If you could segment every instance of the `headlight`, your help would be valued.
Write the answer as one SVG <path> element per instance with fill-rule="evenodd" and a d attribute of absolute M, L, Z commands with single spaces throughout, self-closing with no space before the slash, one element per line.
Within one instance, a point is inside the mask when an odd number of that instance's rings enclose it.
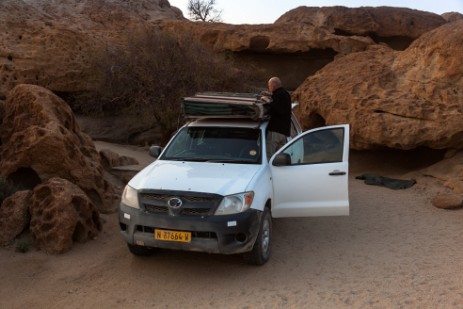
<path fill-rule="evenodd" d="M 251 206 L 253 200 L 254 192 L 246 192 L 238 194 L 235 195 L 225 196 L 216 211 L 214 215 L 223 215 L 234 214 L 242 212 L 246 210 Z"/>
<path fill-rule="evenodd" d="M 127 206 L 140 209 L 139 208 L 138 195 L 137 190 L 127 185 L 124 189 L 121 200 L 121 202 Z"/>

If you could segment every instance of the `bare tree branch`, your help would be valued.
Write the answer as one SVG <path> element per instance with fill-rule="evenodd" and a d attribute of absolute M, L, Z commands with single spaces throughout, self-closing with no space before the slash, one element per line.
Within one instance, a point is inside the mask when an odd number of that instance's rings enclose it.
<path fill-rule="evenodd" d="M 187 10 L 188 10 L 188 14 L 192 20 L 196 21 L 211 22 L 221 22 L 221 15 L 222 11 L 215 9 L 216 0 L 189 0 Z"/>

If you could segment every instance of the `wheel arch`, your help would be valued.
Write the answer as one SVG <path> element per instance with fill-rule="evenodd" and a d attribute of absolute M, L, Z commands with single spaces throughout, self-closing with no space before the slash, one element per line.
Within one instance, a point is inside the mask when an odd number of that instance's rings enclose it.
<path fill-rule="evenodd" d="M 270 212 L 271 215 L 272 211 L 272 202 L 270 198 L 266 201 L 264 208 L 264 209 L 267 208 Z"/>

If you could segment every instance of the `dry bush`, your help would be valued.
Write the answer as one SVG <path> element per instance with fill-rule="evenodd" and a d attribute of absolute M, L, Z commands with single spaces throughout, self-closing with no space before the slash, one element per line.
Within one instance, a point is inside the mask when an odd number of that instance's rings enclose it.
<path fill-rule="evenodd" d="M 226 59 L 224 55 L 219 55 L 209 50 L 189 37 L 174 37 L 159 31 L 142 30 L 132 32 L 125 43 L 107 50 L 95 57 L 95 67 L 101 76 L 102 83 L 97 92 L 74 102 L 73 109 L 86 114 L 123 114 L 146 129 L 155 128 L 160 128 L 165 142 L 177 127 L 181 110 L 181 98 L 199 91 L 250 91 L 249 85 L 253 75 L 235 68 L 231 59 Z"/>

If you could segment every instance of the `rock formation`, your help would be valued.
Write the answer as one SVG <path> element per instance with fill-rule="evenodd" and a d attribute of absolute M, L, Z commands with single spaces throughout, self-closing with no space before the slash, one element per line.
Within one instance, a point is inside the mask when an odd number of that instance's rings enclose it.
<path fill-rule="evenodd" d="M 406 74 L 407 66 L 414 66 L 413 53 L 423 53 L 424 58 L 433 56 L 417 49 L 426 48 L 427 44 L 424 34 L 447 23 L 445 18 L 436 14 L 407 9 L 384 7 L 369 7 L 353 9 L 342 7 L 327 7 L 323 8 L 299 7 L 284 14 L 272 25 L 231 25 L 216 23 L 194 23 L 184 19 L 178 9 L 171 7 L 167 1 L 145 0 L 134 2 L 103 0 L 92 1 L 84 0 L 77 3 L 59 1 L 60 6 L 50 0 L 26 1 L 5 0 L 0 3 L 0 27 L 8 30 L 0 33 L 0 101 L 17 84 L 26 83 L 40 85 L 62 96 L 68 93 L 79 93 L 91 90 L 98 86 L 93 60 L 96 54 L 121 43 L 135 28 L 148 27 L 179 35 L 187 35 L 195 38 L 217 52 L 231 53 L 241 64 L 254 69 L 261 76 L 263 88 L 269 76 L 279 75 L 288 89 L 297 89 L 305 79 L 330 64 L 323 74 L 326 78 L 320 80 L 322 90 L 337 89 L 341 96 L 352 91 L 352 97 L 359 99 L 393 96 L 395 103 L 415 107 L 415 100 L 403 94 L 398 101 L 397 91 L 406 91 L 407 81 L 399 76 Z M 382 141 L 370 137 L 366 127 L 361 115 L 356 111 L 356 119 L 351 112 L 349 120 L 354 121 L 354 148 L 368 148 L 381 145 Z M 389 142 L 384 146 L 406 149 L 419 145 L 442 148 L 454 146 L 445 139 L 437 146 L 435 142 L 411 141 L 419 132 L 407 136 L 402 135 L 395 146 Z M 434 40 L 446 37 L 445 31 L 451 31 L 453 27 L 447 27 L 434 35 Z M 315 110 L 307 110 L 306 118 L 321 116 L 327 118 Z M 376 108 L 375 116 L 386 117 L 388 111 L 381 108 Z M 354 86 L 351 79 L 341 86 L 336 84 L 351 78 L 357 81 Z M 342 98 L 334 103 L 338 106 L 345 105 Z M 419 37 L 420 45 L 409 45 Z M 105 136 L 105 140 L 117 140 L 115 136 Z M 450 20 L 458 19 L 454 15 L 445 15 Z M 126 141 L 128 136 L 120 136 L 118 141 Z M 419 86 L 428 81 L 416 79 Z M 335 115 L 337 111 L 333 105 L 334 111 L 323 111 Z M 398 130 L 387 139 L 397 137 Z M 396 53 L 407 48 L 408 52 Z M 410 67 L 410 74 L 417 70 Z M 444 96 L 444 104 L 450 104 Z M 339 74 L 337 67 L 344 71 Z M 304 91 L 305 85 L 297 92 Z"/>
<path fill-rule="evenodd" d="M 444 159 L 424 169 L 419 171 L 418 173 L 426 176 L 430 176 L 435 178 L 442 182 L 445 186 L 449 188 L 454 192 L 458 194 L 463 195 L 463 151 L 449 150 L 446 155 Z"/>
<path fill-rule="evenodd" d="M 93 204 L 87 196 L 79 187 L 64 179 L 58 178 L 52 178 L 36 187 L 32 192 L 29 204 L 29 211 L 31 215 L 30 228 L 31 233 L 34 239 L 39 246 L 48 253 L 62 253 L 71 249 L 74 241 L 80 242 L 84 242 L 95 237 L 101 229 L 101 224 L 98 212 Z"/>
<path fill-rule="evenodd" d="M 94 238 L 102 228 L 98 210 L 85 193 L 77 186 L 62 178 L 52 178 L 30 190 L 18 191 L 6 199 L 0 206 L 0 247 L 11 243 L 28 227 L 37 246 L 49 253 L 62 253 L 70 250 L 74 242 L 84 242 Z"/>
<path fill-rule="evenodd" d="M 103 149 L 99 152 L 101 160 L 101 161 L 105 169 L 110 170 L 115 167 L 130 165 L 138 165 L 139 163 L 136 159 L 131 157 L 120 155 L 113 151 L 109 149 Z"/>
<path fill-rule="evenodd" d="M 0 99 L 5 97 L 8 90 L 19 84 L 34 84 L 42 86 L 55 92 L 77 92 L 95 88 L 95 73 L 92 65 L 93 57 L 99 52 L 121 43 L 121 38 L 126 38 L 132 28 L 148 26 L 159 19 L 183 19 L 181 11 L 171 6 L 167 0 L 149 0 L 127 1 L 101 0 L 64 1 L 60 0 L 1 0 L 0 5 L 0 62 Z"/>
<path fill-rule="evenodd" d="M 208 23 L 193 23 L 186 21 L 165 20 L 158 23 L 163 30 L 172 33 L 181 34 L 188 33 L 217 52 L 231 52 L 238 61 L 254 68 L 265 77 L 277 75 L 282 78 L 289 89 L 296 89 L 306 77 L 311 75 L 335 58 L 352 53 L 366 50 L 370 45 L 385 44 L 397 50 L 404 50 L 419 36 L 446 23 L 444 18 L 436 14 L 408 9 L 381 7 L 376 8 L 370 7 L 354 9 L 343 7 L 299 7 L 284 14 L 274 24 L 264 25 L 232 25 Z"/>
<path fill-rule="evenodd" d="M 29 226 L 30 219 L 29 208 L 29 200 L 31 193 L 30 189 L 23 191 L 19 191 L 4 200 L 0 207 L 0 246 L 8 245 L 10 243 L 22 232 Z"/>
<path fill-rule="evenodd" d="M 463 14 L 455 12 L 450 12 L 442 14 L 442 17 L 448 22 L 452 22 L 458 20 L 463 19 Z"/>
<path fill-rule="evenodd" d="M 389 45 L 393 48 L 401 50 L 408 46 L 412 41 L 423 34 L 444 24 L 447 21 L 442 17 L 436 14 L 404 8 L 400 9 L 391 7 L 372 7 L 350 8 L 339 6 L 332 7 L 300 7 L 290 11 L 280 17 L 274 24 L 295 23 L 312 25 L 318 28 L 327 29 L 329 33 L 336 34 L 342 36 L 367 36 L 373 39 L 378 43 L 383 42 Z"/>
<path fill-rule="evenodd" d="M 32 85 L 18 85 L 11 92 L 4 106 L 4 112 L 0 129 L 0 175 L 18 185 L 31 190 L 37 185 L 51 178 L 56 177 L 67 179 L 81 188 L 89 197 L 96 206 L 100 212 L 107 213 L 115 211 L 114 194 L 112 186 L 103 178 L 103 170 L 99 156 L 90 137 L 81 131 L 75 121 L 74 115 L 68 105 L 50 91 L 41 87 Z"/>
<path fill-rule="evenodd" d="M 461 52 L 463 48 L 463 21 L 459 20 L 442 26 L 424 34 L 403 52 L 395 51 L 385 46 L 373 46 L 366 51 L 351 54 L 334 61 L 307 79 L 292 96 L 300 103 L 299 115 L 305 128 L 326 124 L 350 123 L 351 127 L 351 147 L 355 149 L 370 149 L 384 147 L 407 150 L 419 147 L 438 149 L 454 148 L 461 149 L 463 145 L 463 111 L 461 105 L 463 94 L 463 68 L 461 60 Z"/>
<path fill-rule="evenodd" d="M 394 8 L 369 8 L 351 9 L 343 7 L 323 8 L 300 7 L 287 13 L 271 25 L 231 25 L 215 23 L 195 23 L 185 20 L 179 10 L 169 5 L 167 1 L 146 0 L 131 2 L 105 0 L 72 2 L 36 0 L 27 0 L 19 2 L 15 0 L 0 1 L 0 28 L 9 30 L 0 33 L 0 98 L 6 96 L 6 92 L 17 84 L 24 83 L 37 84 L 59 93 L 80 92 L 95 88 L 97 77 L 93 68 L 93 57 L 100 52 L 118 45 L 137 28 L 157 27 L 167 32 L 195 37 L 215 51 L 232 53 L 242 65 L 251 66 L 262 75 L 262 84 L 269 75 L 280 75 L 290 89 L 294 89 L 307 77 L 331 61 L 337 56 L 364 50 L 370 45 L 384 43 L 401 50 L 422 34 L 445 23 L 445 19 L 438 15 L 414 10 Z"/>

